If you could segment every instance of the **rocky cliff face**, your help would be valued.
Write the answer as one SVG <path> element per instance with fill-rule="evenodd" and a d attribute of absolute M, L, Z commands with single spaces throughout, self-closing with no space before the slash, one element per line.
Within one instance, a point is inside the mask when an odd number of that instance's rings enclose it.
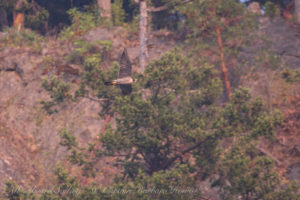
<path fill-rule="evenodd" d="M 282 126 L 277 132 L 276 139 L 273 141 L 261 140 L 258 146 L 262 154 L 268 155 L 270 157 L 275 161 L 277 168 L 283 179 L 289 180 L 293 180 L 300 183 L 300 179 L 299 174 L 300 170 L 299 143 L 300 145 L 299 134 L 300 134 L 298 126 L 300 118 L 299 98 L 300 92 L 299 82 L 287 82 L 282 77 L 282 72 L 287 68 L 300 72 L 300 27 L 285 21 L 280 18 L 270 19 L 261 17 L 259 20 L 259 27 L 260 32 L 268 42 L 267 50 L 273 54 L 276 58 L 272 65 L 277 66 L 275 70 L 266 69 L 263 65 L 258 66 L 258 73 L 256 73 L 254 78 L 243 81 L 243 85 L 249 88 L 253 96 L 259 96 L 263 97 L 271 112 L 278 108 L 282 113 L 284 118 L 284 122 Z M 254 52 L 266 47 L 258 46 L 242 50 L 248 59 L 253 59 Z"/>
<path fill-rule="evenodd" d="M 73 132 L 81 145 L 85 145 L 96 137 L 102 130 L 105 121 L 97 114 L 100 110 L 99 103 L 91 99 L 83 98 L 76 102 L 65 102 L 59 105 L 59 112 L 49 115 L 42 107 L 39 101 L 50 99 L 49 95 L 41 86 L 42 80 L 46 77 L 56 73 L 61 70 L 66 74 L 68 80 L 76 82 L 78 72 L 82 68 L 78 66 L 71 66 L 66 63 L 65 58 L 70 52 L 72 45 L 64 44 L 57 40 L 52 39 L 43 43 L 39 52 L 28 48 L 4 47 L 0 49 L 0 152 L 0 186 L 2 190 L 6 179 L 13 179 L 23 186 L 34 185 L 38 187 L 48 185 L 53 181 L 52 171 L 59 162 L 64 160 L 66 150 L 59 145 L 60 140 L 59 133 L 61 129 L 66 128 Z M 282 64 L 295 69 L 300 69 L 300 33 L 299 28 L 292 27 L 280 19 L 276 20 L 261 19 L 260 30 L 266 34 L 272 42 L 271 50 L 282 57 Z M 113 42 L 111 54 L 105 56 L 103 63 L 100 67 L 109 67 L 113 61 L 117 60 L 120 53 L 125 45 L 128 49 L 129 55 L 133 63 L 134 70 L 138 71 L 138 48 L 137 35 L 128 35 L 121 29 L 115 29 L 109 30 L 101 28 L 96 28 L 83 37 L 88 41 L 105 40 L 110 40 Z M 291 168 L 287 170 L 290 166 L 299 166 L 299 144 L 297 140 L 289 139 L 293 143 L 286 143 L 286 149 L 279 140 L 276 144 L 262 143 L 261 148 L 267 152 L 281 163 L 285 162 L 286 155 L 290 155 L 290 148 L 294 150 L 292 161 L 285 165 L 281 165 L 279 169 L 290 171 L 292 175 L 297 168 Z M 149 56 L 150 60 L 159 56 L 176 45 L 178 41 L 174 35 L 156 32 L 150 34 L 149 45 Z M 269 94 L 276 90 L 272 97 L 271 105 L 275 104 L 272 100 L 281 98 L 273 83 L 279 84 L 264 73 L 258 81 L 243 83 L 253 90 L 254 95 L 262 95 L 268 98 L 263 88 L 269 83 Z M 110 160 L 102 159 L 99 164 L 103 175 L 98 181 L 102 184 L 109 183 L 115 171 L 106 164 Z M 51 70 L 46 69 L 45 62 L 46 57 L 53 57 L 57 62 Z M 283 133 L 278 136 L 287 138 L 286 133 L 290 137 L 299 134 L 293 132 Z M 252 49 L 246 50 L 245 54 L 251 54 Z M 5 35 L 0 32 L 0 41 Z M 296 121 L 300 119 L 296 117 Z"/>
<path fill-rule="evenodd" d="M 60 140 L 58 134 L 61 129 L 65 127 L 69 128 L 84 142 L 86 142 L 97 134 L 98 134 L 102 125 L 102 120 L 94 110 L 99 110 L 99 104 L 87 99 L 83 99 L 77 103 L 67 102 L 61 105 L 61 112 L 49 116 L 42 108 L 40 102 L 43 99 L 48 99 L 49 95 L 42 89 L 41 84 L 43 77 L 43 55 L 24 50 L 6 49 L 0 53 L 3 58 L 1 61 L 0 88 L 1 94 L 0 99 L 1 143 L 3 144 L 0 148 L 1 160 L 0 175 L 2 184 L 6 178 L 11 178 L 25 184 L 32 182 L 43 184 L 51 181 L 51 172 L 53 168 L 63 157 L 65 150 L 58 145 Z M 11 65 L 15 65 L 18 70 L 5 70 L 11 67 Z M 18 73 L 19 69 L 22 73 Z"/>

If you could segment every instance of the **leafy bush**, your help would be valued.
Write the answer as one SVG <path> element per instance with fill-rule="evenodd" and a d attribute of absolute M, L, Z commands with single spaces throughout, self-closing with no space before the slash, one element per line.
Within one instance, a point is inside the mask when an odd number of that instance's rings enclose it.
<path fill-rule="evenodd" d="M 49 81 L 45 79 L 42 83 L 42 87 L 47 91 L 50 93 L 50 98 L 51 96 L 52 101 L 46 101 L 42 100 L 40 103 L 42 104 L 44 109 L 49 113 L 47 114 L 51 114 L 58 111 L 50 109 L 55 105 L 62 102 L 66 99 L 72 99 L 72 95 L 70 93 L 71 85 L 60 80 L 55 77 L 52 77 Z"/>

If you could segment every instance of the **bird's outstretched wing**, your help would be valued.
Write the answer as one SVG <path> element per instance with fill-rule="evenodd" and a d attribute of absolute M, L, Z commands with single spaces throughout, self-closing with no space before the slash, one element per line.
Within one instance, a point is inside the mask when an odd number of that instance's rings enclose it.
<path fill-rule="evenodd" d="M 119 85 L 119 86 L 121 90 L 123 95 L 127 95 L 131 93 L 132 92 L 132 88 L 131 84 L 121 84 L 123 85 Z"/>
<path fill-rule="evenodd" d="M 125 47 L 124 50 L 121 56 L 120 63 L 120 68 L 118 78 L 130 77 L 131 75 L 132 68 L 130 60 L 128 55 L 127 50 Z"/>

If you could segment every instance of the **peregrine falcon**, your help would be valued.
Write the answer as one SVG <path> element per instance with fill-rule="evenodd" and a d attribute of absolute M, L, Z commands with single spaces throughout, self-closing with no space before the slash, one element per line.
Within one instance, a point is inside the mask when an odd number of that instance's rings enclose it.
<path fill-rule="evenodd" d="M 131 77 L 131 73 L 132 69 L 131 63 L 129 58 L 128 55 L 126 48 L 124 48 L 124 50 L 121 56 L 120 63 L 120 68 L 118 76 L 119 77 L 115 80 L 105 82 L 105 85 L 119 85 L 120 88 L 122 92 L 122 94 L 127 95 L 131 93 L 132 91 L 132 83 L 137 81 L 135 79 Z"/>

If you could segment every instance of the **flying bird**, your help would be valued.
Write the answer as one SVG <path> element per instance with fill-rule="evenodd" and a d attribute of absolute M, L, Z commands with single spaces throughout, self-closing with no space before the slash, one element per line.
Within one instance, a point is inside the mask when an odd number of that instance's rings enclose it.
<path fill-rule="evenodd" d="M 131 64 L 126 48 L 124 48 L 124 50 L 121 56 L 120 63 L 120 68 L 119 72 L 118 77 L 116 80 L 108 81 L 103 84 L 108 85 L 119 85 L 120 88 L 122 92 L 122 94 L 127 95 L 131 93 L 132 91 L 132 83 L 136 82 L 137 81 L 133 78 L 131 76 L 132 67 Z"/>

